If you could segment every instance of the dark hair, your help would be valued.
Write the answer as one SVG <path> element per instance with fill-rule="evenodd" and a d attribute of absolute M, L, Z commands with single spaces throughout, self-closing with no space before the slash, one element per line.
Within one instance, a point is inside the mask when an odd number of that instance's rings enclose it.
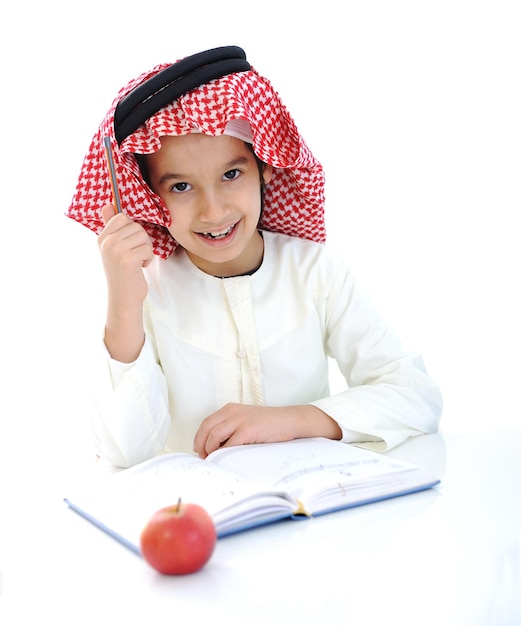
<path fill-rule="evenodd" d="M 142 177 L 149 188 L 152 189 L 150 182 L 147 162 L 146 157 L 147 155 L 139 153 L 134 153 L 134 156 L 138 165 Z"/>
<path fill-rule="evenodd" d="M 258 157 L 253 148 L 252 143 L 244 142 L 248 149 L 250 150 L 254 157 L 258 168 L 260 181 L 261 201 L 261 208 L 259 218 L 259 223 L 261 219 L 264 211 L 264 191 L 266 186 L 263 175 L 264 174 L 264 170 L 267 164 Z"/>
<path fill-rule="evenodd" d="M 261 189 L 263 193 L 265 186 L 264 177 L 263 179 L 264 170 L 267 164 L 258 157 L 253 148 L 252 144 L 248 143 L 249 142 L 244 142 L 246 146 L 254 156 L 259 171 L 259 175 L 261 184 Z"/>

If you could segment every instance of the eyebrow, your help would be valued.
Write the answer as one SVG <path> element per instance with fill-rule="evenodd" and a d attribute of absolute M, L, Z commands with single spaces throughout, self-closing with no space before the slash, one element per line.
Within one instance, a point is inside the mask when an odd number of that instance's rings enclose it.
<path fill-rule="evenodd" d="M 224 164 L 221 169 L 225 172 L 235 168 L 235 167 L 249 163 L 247 157 L 238 157 Z M 161 176 L 158 182 L 159 186 L 168 181 L 175 180 L 183 180 L 191 177 L 182 174 L 172 173 L 167 172 Z"/>

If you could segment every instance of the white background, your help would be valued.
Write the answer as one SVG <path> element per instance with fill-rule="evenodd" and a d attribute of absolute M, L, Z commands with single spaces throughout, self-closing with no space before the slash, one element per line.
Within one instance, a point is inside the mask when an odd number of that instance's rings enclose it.
<path fill-rule="evenodd" d="M 45 459 L 59 452 L 76 455 L 88 437 L 84 419 L 88 411 L 89 347 L 100 337 L 103 321 L 104 282 L 93 233 L 64 217 L 88 143 L 120 87 L 148 68 L 210 47 L 234 44 L 244 47 L 251 63 L 274 84 L 294 117 L 303 136 L 326 168 L 329 244 L 338 248 L 406 343 L 422 352 L 428 369 L 441 385 L 445 400 L 444 432 L 465 432 L 520 426 L 520 254 L 521 26 L 517 2 L 468 0 L 361 0 L 357 2 L 269 0 L 255 2 L 94 0 L 82 4 L 32 0 L 23 3 L 5 2 L 0 10 L 2 231 L 2 406 L 0 438 L 3 453 L 39 452 Z"/>

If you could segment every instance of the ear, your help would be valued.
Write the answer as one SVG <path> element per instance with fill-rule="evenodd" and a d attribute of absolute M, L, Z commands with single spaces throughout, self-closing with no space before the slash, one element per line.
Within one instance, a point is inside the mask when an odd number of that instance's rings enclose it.
<path fill-rule="evenodd" d="M 265 184 L 269 183 L 272 177 L 273 172 L 273 168 L 270 164 L 265 164 L 262 175 L 263 183 Z"/>

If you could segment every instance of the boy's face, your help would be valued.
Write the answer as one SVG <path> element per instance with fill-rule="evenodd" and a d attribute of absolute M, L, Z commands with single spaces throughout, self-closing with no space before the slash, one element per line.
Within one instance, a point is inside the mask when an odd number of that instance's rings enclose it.
<path fill-rule="evenodd" d="M 146 157 L 149 181 L 153 190 L 162 198 L 172 217 L 170 232 L 177 242 L 183 247 L 194 264 L 207 273 L 217 276 L 229 276 L 243 274 L 256 268 L 261 263 L 263 252 L 263 241 L 257 229 L 261 208 L 261 195 L 259 171 L 254 155 L 241 140 L 226 135 L 213 137 L 198 133 L 176 137 L 161 137 L 161 150 Z M 272 170 L 270 166 L 266 166 L 263 176 L 265 182 L 270 181 Z"/>

